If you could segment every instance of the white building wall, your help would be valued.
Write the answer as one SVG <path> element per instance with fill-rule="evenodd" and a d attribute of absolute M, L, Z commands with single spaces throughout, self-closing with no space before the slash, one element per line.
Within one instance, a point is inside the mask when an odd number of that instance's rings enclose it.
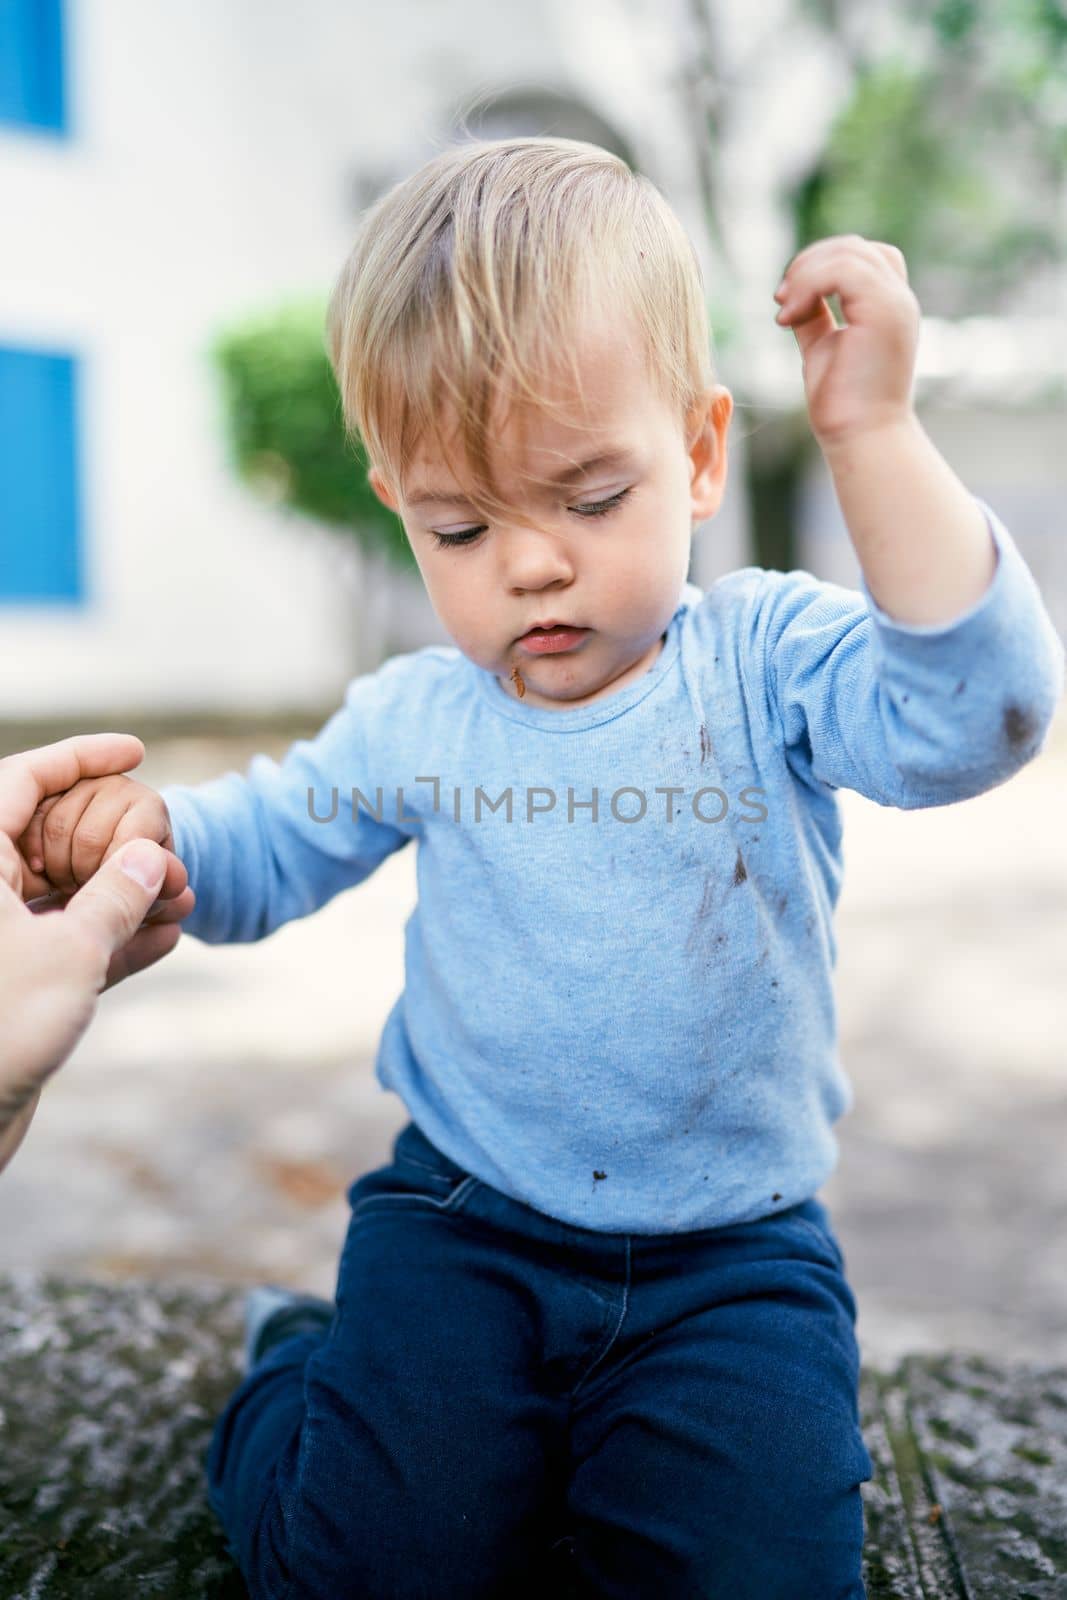
<path fill-rule="evenodd" d="M 236 706 L 320 700 L 336 682 L 350 649 L 349 600 L 333 581 L 322 538 L 259 506 L 235 481 L 226 460 L 207 345 L 221 324 L 288 291 L 320 285 L 344 246 L 340 205 L 326 203 L 320 162 L 309 172 L 288 124 L 300 119 L 262 104 L 240 34 L 248 7 L 197 2 L 162 9 L 130 0 L 71 5 L 68 64 L 73 128 L 69 139 L 47 140 L 5 129 L 0 146 L 0 213 L 9 219 L 0 287 L 0 339 L 70 349 L 82 357 L 81 483 L 88 596 L 84 607 L 7 606 L 0 617 L 0 714 L 28 715 L 117 704 L 166 708 L 228 701 Z"/>

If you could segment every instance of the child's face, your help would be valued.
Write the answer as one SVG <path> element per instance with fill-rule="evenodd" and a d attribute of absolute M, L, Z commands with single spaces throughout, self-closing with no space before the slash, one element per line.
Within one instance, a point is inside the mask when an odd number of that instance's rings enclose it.
<path fill-rule="evenodd" d="M 483 524 L 443 459 L 418 449 L 399 495 L 372 469 L 371 486 L 401 517 L 437 616 L 458 647 L 475 663 L 494 673 L 509 696 L 520 696 L 513 669 L 520 669 L 523 703 L 554 709 L 578 708 L 619 689 L 653 665 L 687 577 L 693 523 L 717 512 L 726 478 L 726 433 L 733 402 L 727 390 L 718 385 L 690 417 L 687 429 L 651 385 L 637 341 L 606 327 L 587 333 L 578 353 L 588 409 L 573 404 L 550 418 L 518 408 L 497 434 L 492 466 L 501 492 L 536 525 L 529 527 L 511 518 Z M 552 620 L 584 630 L 570 648 L 536 653 L 521 637 L 534 625 Z M 610 455 L 564 485 L 552 482 L 569 466 Z M 460 536 L 452 546 L 442 544 L 436 535 Z"/>

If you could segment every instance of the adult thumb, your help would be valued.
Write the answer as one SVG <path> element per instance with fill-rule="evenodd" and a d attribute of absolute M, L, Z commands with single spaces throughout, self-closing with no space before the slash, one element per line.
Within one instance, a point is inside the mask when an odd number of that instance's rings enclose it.
<path fill-rule="evenodd" d="M 69 901 L 63 912 L 65 921 L 73 921 L 103 946 L 109 956 L 131 940 L 158 896 L 167 870 L 167 852 L 158 844 L 145 838 L 132 841 L 106 861 Z"/>

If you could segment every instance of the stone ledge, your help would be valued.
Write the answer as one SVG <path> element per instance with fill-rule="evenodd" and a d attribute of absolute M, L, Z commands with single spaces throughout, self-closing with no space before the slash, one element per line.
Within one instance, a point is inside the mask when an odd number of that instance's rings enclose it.
<path fill-rule="evenodd" d="M 0 1593 L 8 1600 L 117 1600 L 134 1595 L 186 1600 L 237 1600 L 246 1593 L 205 1498 L 203 1460 L 215 1418 L 240 1378 L 243 1290 L 220 1285 L 112 1284 L 20 1275 L 0 1278 Z M 976 1355 L 907 1358 L 889 1375 L 865 1369 L 861 1385 L 861 1422 L 876 1474 L 863 1488 L 866 1523 L 865 1576 L 870 1600 L 1057 1600 L 1067 1596 L 1067 1369 L 995 1365 Z"/>

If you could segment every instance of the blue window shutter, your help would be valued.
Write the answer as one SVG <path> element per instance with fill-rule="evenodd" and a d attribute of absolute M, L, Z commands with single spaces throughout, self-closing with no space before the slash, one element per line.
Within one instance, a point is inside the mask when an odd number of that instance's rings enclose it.
<path fill-rule="evenodd" d="M 63 0 L 0 0 L 0 122 L 64 132 L 66 127 Z"/>
<path fill-rule="evenodd" d="M 81 602 L 84 598 L 80 537 L 77 437 L 77 361 L 69 355 L 0 347 L 0 603 Z"/>

